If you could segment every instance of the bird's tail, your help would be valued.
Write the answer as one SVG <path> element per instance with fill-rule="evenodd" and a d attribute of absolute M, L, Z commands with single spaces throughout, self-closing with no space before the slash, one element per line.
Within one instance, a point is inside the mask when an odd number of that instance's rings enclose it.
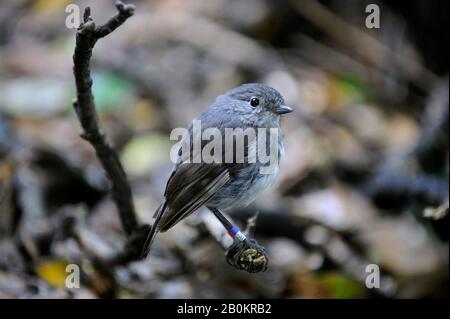
<path fill-rule="evenodd" d="M 151 248 L 151 246 L 155 238 L 159 231 L 159 223 L 162 216 L 166 208 L 166 202 L 164 201 L 159 207 L 157 211 L 155 213 L 156 218 L 154 223 L 148 235 L 145 243 L 142 250 L 141 254 L 141 258 L 145 258 L 148 254 Z"/>

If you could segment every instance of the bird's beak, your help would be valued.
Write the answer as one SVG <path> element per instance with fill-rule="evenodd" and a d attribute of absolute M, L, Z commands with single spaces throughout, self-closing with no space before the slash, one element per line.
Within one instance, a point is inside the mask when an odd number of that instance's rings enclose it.
<path fill-rule="evenodd" d="M 275 107 L 274 112 L 278 114 L 284 114 L 292 112 L 293 110 L 292 108 L 286 105 L 278 105 L 280 106 Z"/>

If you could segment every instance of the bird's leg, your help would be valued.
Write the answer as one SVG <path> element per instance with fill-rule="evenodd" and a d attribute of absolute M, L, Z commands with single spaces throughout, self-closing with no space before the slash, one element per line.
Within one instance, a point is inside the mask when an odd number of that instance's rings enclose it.
<path fill-rule="evenodd" d="M 228 233 L 233 239 L 236 238 L 241 242 L 243 242 L 246 240 L 246 236 L 235 226 L 221 213 L 219 209 L 211 207 L 208 207 L 218 219 L 222 224 L 228 232 Z"/>

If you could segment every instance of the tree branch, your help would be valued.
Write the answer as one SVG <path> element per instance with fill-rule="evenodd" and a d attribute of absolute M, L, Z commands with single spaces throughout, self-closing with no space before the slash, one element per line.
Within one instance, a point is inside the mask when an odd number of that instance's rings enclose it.
<path fill-rule="evenodd" d="M 107 174 L 112 186 L 112 197 L 118 209 L 123 227 L 127 235 L 131 236 L 139 225 L 132 200 L 132 193 L 124 170 L 119 159 L 118 153 L 111 145 L 99 126 L 98 116 L 95 109 L 94 99 L 91 88 L 92 82 L 90 64 L 93 49 L 98 39 L 104 37 L 113 31 L 127 20 L 134 12 L 134 5 L 126 5 L 117 0 L 116 5 L 118 12 L 103 25 L 96 27 L 91 17 L 89 7 L 85 9 L 84 16 L 84 21 L 78 29 L 76 36 L 76 44 L 73 57 L 74 65 L 73 69 L 75 78 L 77 97 L 73 104 L 82 128 L 81 137 L 88 141 L 94 148 L 99 159 Z"/>

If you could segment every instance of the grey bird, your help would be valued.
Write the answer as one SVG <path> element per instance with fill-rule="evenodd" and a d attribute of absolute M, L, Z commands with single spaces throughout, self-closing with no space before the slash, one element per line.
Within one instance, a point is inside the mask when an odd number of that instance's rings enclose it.
<path fill-rule="evenodd" d="M 166 231 L 204 205 L 215 214 L 230 232 L 232 226 L 222 217 L 220 211 L 228 212 L 234 209 L 244 207 L 248 205 L 275 180 L 279 170 L 279 164 L 284 154 L 284 148 L 280 124 L 280 115 L 291 112 L 291 108 L 285 105 L 284 99 L 278 91 L 266 85 L 255 83 L 241 85 L 218 97 L 208 110 L 195 120 L 201 121 L 201 132 L 209 128 L 217 128 L 225 138 L 221 141 L 223 154 L 216 154 L 220 160 L 212 163 L 196 162 L 192 159 L 212 140 L 201 140 L 201 149 L 196 152 L 193 148 L 194 141 L 193 124 L 188 129 L 188 134 L 183 138 L 176 163 L 167 183 L 164 195 L 165 199 L 155 213 L 155 221 L 145 243 L 141 256 L 145 257 L 149 252 L 155 236 L 160 232 Z M 278 133 L 275 142 L 267 135 L 265 142 L 266 152 L 273 149 L 271 144 L 276 143 L 277 161 L 275 169 L 268 172 L 262 172 L 261 168 L 265 165 L 259 158 L 251 160 L 252 154 L 260 154 L 255 151 L 259 146 L 258 138 L 261 134 L 269 134 L 271 128 Z M 230 128 L 254 129 L 256 136 L 235 136 L 231 147 L 225 141 Z M 244 160 L 239 161 L 236 157 L 238 139 L 242 139 L 244 148 Z M 232 161 L 226 161 L 226 152 L 234 152 Z M 244 240 L 245 236 L 238 232 L 242 236 L 237 239 Z"/>

